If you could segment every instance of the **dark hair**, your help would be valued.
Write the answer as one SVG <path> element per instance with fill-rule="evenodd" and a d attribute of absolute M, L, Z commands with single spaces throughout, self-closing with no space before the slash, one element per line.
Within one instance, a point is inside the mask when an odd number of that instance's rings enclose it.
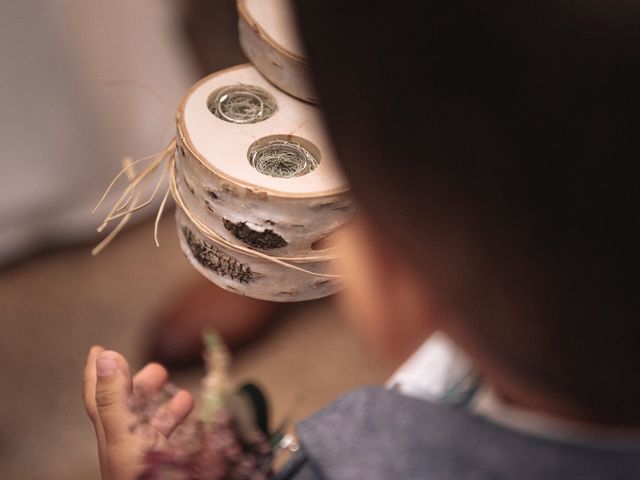
<path fill-rule="evenodd" d="M 640 10 L 636 3 L 608 0 L 514 2 L 510 1 L 384 2 L 304 1 L 297 2 L 300 23 L 331 136 L 358 198 L 388 236 L 389 248 L 402 249 L 458 312 L 464 326 L 503 363 L 527 381 L 549 389 L 609 422 L 640 422 L 640 326 L 638 308 L 638 180 L 630 167 L 639 160 Z"/>

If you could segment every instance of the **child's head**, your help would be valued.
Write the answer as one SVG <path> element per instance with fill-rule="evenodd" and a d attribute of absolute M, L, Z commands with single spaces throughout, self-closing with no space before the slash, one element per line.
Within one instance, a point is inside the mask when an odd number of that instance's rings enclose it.
<path fill-rule="evenodd" d="M 444 329 L 469 352 L 492 381 L 520 390 L 540 393 L 592 420 L 640 424 L 640 332 L 635 287 L 639 184 L 630 167 L 640 157 L 638 121 L 640 114 L 640 8 L 633 1 L 543 2 L 464 1 L 391 4 L 387 2 L 324 2 L 298 2 L 301 24 L 328 123 L 339 153 L 369 222 L 350 237 L 352 268 L 361 272 L 352 302 L 360 312 L 366 328 L 377 332 L 377 341 L 405 355 L 431 327 Z"/>

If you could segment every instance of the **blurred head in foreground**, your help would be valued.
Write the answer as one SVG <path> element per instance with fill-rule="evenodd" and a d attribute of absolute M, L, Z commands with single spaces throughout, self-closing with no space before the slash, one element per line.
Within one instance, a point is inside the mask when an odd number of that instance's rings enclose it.
<path fill-rule="evenodd" d="M 400 7 L 385 2 L 297 2 L 300 24 L 330 132 L 365 214 L 359 225 L 344 237 L 354 284 L 345 299 L 352 316 L 375 344 L 397 360 L 405 356 L 434 328 L 442 329 L 473 357 L 479 370 L 509 399 L 587 422 L 640 425 L 640 382 L 640 353 L 636 282 L 639 187 L 630 167 L 640 156 L 638 128 L 640 71 L 640 8 L 636 2 L 608 1 L 478 2 L 470 1 L 404 3 Z"/>

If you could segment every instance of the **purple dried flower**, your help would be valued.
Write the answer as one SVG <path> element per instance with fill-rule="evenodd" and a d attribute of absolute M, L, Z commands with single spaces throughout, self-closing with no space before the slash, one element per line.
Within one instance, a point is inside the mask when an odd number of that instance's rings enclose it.
<path fill-rule="evenodd" d="M 271 469 L 274 455 L 267 436 L 256 422 L 265 424 L 265 418 L 245 414 L 239 417 L 238 405 L 243 403 L 234 400 L 228 373 L 230 358 L 228 351 L 215 334 L 205 335 L 207 373 L 202 383 L 201 408 L 198 415 L 189 419 L 175 431 L 168 440 L 169 447 L 161 451 L 149 451 L 145 457 L 146 467 L 139 480 L 266 480 Z M 157 409 L 171 393 L 170 388 L 160 395 L 149 395 L 145 390 L 136 392 L 132 407 L 138 419 L 138 426 L 147 425 Z"/>

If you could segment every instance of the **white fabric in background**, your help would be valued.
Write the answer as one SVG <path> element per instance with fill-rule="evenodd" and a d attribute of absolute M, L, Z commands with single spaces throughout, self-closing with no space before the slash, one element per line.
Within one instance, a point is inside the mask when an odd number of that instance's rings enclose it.
<path fill-rule="evenodd" d="M 102 1 L 70 0 L 10 0 L 0 2 L 0 188 L 0 264 L 30 250 L 93 237 L 99 219 L 89 215 L 101 193 L 118 170 L 123 156 L 142 157 L 164 148 L 172 136 L 175 107 L 196 76 L 190 53 L 183 43 L 178 2 L 167 0 L 116 0 Z M 145 84 L 165 98 L 165 104 L 141 87 L 132 84 Z M 131 82 L 110 86 L 106 83 L 114 81 Z"/>

